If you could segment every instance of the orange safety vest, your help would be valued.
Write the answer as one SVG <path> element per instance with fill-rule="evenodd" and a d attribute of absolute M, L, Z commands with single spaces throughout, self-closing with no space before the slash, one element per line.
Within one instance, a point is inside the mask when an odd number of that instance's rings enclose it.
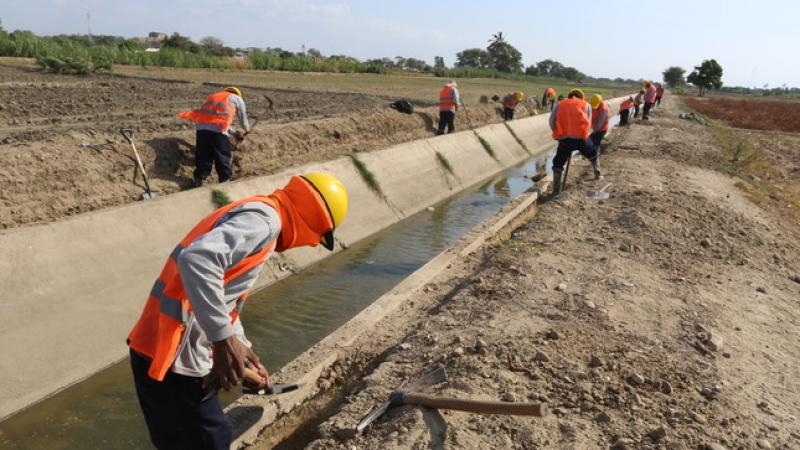
<path fill-rule="evenodd" d="M 603 132 L 608 131 L 610 119 L 609 114 L 609 110 L 608 106 L 605 102 L 601 102 L 597 109 L 592 109 L 592 129 L 596 132 Z M 601 124 L 597 123 L 600 115 L 601 110 L 605 111 L 605 121 Z"/>
<path fill-rule="evenodd" d="M 574 97 L 562 100 L 558 104 L 556 114 L 556 128 L 552 133 L 552 137 L 557 140 L 561 138 L 575 138 L 586 139 L 590 133 L 590 121 L 586 111 L 586 102 L 582 99 Z"/>
<path fill-rule="evenodd" d="M 453 110 L 457 109 L 455 94 L 453 90 L 453 85 L 447 84 L 440 90 L 439 97 L 440 104 L 439 109 L 442 110 Z"/>
<path fill-rule="evenodd" d="M 634 107 L 634 101 L 629 99 L 624 101 L 623 101 L 620 106 L 620 112 Z"/>
<path fill-rule="evenodd" d="M 504 96 L 502 102 L 503 106 L 510 109 L 515 109 L 516 107 L 519 103 L 516 98 L 516 93 L 512 92 Z"/>
<path fill-rule="evenodd" d="M 657 87 L 657 97 L 662 97 L 663 95 L 664 90 L 663 87 Z"/>
<path fill-rule="evenodd" d="M 276 200 L 268 196 L 258 195 L 233 202 L 213 212 L 200 221 L 177 245 L 167 260 L 150 293 L 140 318 L 128 336 L 128 344 L 133 350 L 153 360 L 147 375 L 161 382 L 172 365 L 192 311 L 191 305 L 185 292 L 176 262 L 182 250 L 186 248 L 196 239 L 212 230 L 222 216 L 235 207 L 248 202 L 262 202 L 278 210 Z M 275 246 L 274 240 L 259 251 L 248 256 L 224 272 L 224 285 L 263 263 Z M 236 306 L 230 314 L 232 323 L 236 320 L 249 293 L 244 293 L 237 301 Z"/>
<path fill-rule="evenodd" d="M 236 115 L 236 107 L 229 100 L 229 96 L 234 94 L 225 91 L 221 91 L 208 96 L 200 109 L 188 111 L 183 111 L 178 113 L 178 117 L 194 121 L 198 124 L 215 125 L 219 128 L 220 132 L 225 132 L 233 122 Z"/>

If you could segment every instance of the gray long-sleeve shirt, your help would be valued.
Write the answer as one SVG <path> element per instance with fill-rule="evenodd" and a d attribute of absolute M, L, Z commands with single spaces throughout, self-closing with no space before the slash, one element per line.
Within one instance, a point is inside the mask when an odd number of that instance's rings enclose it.
<path fill-rule="evenodd" d="M 556 102 L 552 111 L 549 117 L 549 125 L 552 131 L 556 131 L 556 121 L 557 113 L 559 102 Z M 586 106 L 586 110 L 587 116 L 591 125 L 592 111 L 591 107 L 587 102 Z M 562 136 L 558 140 L 569 138 L 577 138 L 582 139 L 582 136 Z"/>
<path fill-rule="evenodd" d="M 245 132 L 249 131 L 250 127 L 247 115 L 245 101 L 239 96 L 233 93 L 228 97 L 228 101 L 236 107 L 237 111 L 237 118 L 244 131 Z M 219 126 L 212 124 L 196 124 L 196 130 L 207 130 L 228 135 L 230 130 L 235 130 L 233 126 L 221 131 Z"/>
<path fill-rule="evenodd" d="M 172 371 L 186 376 L 201 377 L 209 373 L 213 364 L 211 357 L 211 343 L 235 335 L 239 337 L 246 345 L 250 346 L 239 319 L 231 323 L 230 313 L 236 306 L 237 299 L 244 293 L 250 290 L 265 265 L 260 265 L 223 286 L 224 272 L 251 254 L 262 249 L 277 237 L 281 229 L 280 217 L 275 210 L 261 202 L 249 202 L 238 206 L 222 217 L 215 228 L 194 240 L 178 257 L 177 266 L 187 295 L 193 311 L 175 360 Z"/>

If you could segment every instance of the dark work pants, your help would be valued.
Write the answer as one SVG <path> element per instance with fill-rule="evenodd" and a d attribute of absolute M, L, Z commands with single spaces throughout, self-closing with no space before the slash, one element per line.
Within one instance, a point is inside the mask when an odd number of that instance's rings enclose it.
<path fill-rule="evenodd" d="M 504 120 L 508 121 L 513 120 L 515 110 L 507 107 L 504 107 Z"/>
<path fill-rule="evenodd" d="M 656 100 L 656 105 L 659 106 L 660 106 L 661 100 L 662 97 L 657 97 Z"/>
<path fill-rule="evenodd" d="M 553 160 L 553 164 L 552 168 L 554 172 L 562 172 L 565 164 L 573 151 L 578 151 L 584 156 L 591 161 L 594 161 L 598 156 L 596 150 L 592 144 L 587 145 L 587 140 L 575 138 L 566 138 L 559 141 L 556 155 Z"/>
<path fill-rule="evenodd" d="M 204 181 L 211 173 L 212 167 L 215 166 L 219 181 L 222 182 L 229 180 L 232 176 L 232 169 L 231 164 L 232 160 L 231 147 L 231 143 L 229 137 L 223 134 L 207 130 L 198 130 L 196 133 L 196 150 L 195 157 L 196 168 L 194 172 L 194 178 L 195 182 Z"/>
<path fill-rule="evenodd" d="M 159 449 L 229 449 L 232 439 L 232 429 L 220 405 L 216 390 L 207 390 L 202 388 L 202 379 L 168 372 L 164 380 L 160 382 L 152 379 L 147 374 L 150 364 L 150 360 L 131 350 L 130 356 L 137 396 L 149 430 L 152 443 Z"/>
<path fill-rule="evenodd" d="M 595 150 L 598 155 L 602 153 L 600 145 L 603 139 L 606 134 L 606 131 L 599 131 L 597 132 L 593 132 L 590 136 L 590 140 Z"/>
<path fill-rule="evenodd" d="M 625 109 L 620 112 L 620 120 L 619 125 L 622 126 L 627 126 L 628 124 L 629 117 L 630 113 L 630 109 Z"/>
<path fill-rule="evenodd" d="M 638 117 L 640 110 L 640 105 L 635 105 L 634 108 L 634 113 L 633 117 L 635 118 Z"/>
<path fill-rule="evenodd" d="M 455 116 L 455 112 L 450 110 L 440 110 L 438 130 L 437 133 L 438 135 L 444 134 L 445 127 L 447 127 L 448 133 L 452 133 L 455 131 L 454 120 Z"/>
<path fill-rule="evenodd" d="M 655 103 L 645 103 L 644 106 L 643 115 L 643 119 L 648 120 L 649 120 L 650 111 L 652 108 L 654 104 Z"/>

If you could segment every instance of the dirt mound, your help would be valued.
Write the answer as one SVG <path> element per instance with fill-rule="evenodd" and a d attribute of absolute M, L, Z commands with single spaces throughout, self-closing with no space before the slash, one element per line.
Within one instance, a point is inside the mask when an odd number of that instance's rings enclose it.
<path fill-rule="evenodd" d="M 194 163 L 194 125 L 176 118 L 177 111 L 197 107 L 204 97 L 218 88 L 194 83 L 170 82 L 103 75 L 88 77 L 60 76 L 0 65 L 0 74 L 5 81 L 0 84 L 0 96 L 9 99 L 0 110 L 0 123 L 9 124 L 0 128 L 0 156 L 4 162 L 0 169 L 0 229 L 56 220 L 62 217 L 136 201 L 143 190 L 130 147 L 117 131 L 123 127 L 131 128 L 153 188 L 165 194 L 191 188 Z M 368 151 L 432 135 L 439 121 L 436 107 L 421 107 L 412 115 L 401 114 L 389 108 L 389 99 L 373 95 L 242 88 L 251 120 L 259 119 L 254 131 L 234 153 L 234 178 L 262 175 L 305 163 L 330 159 L 353 152 Z M 469 108 L 469 118 L 473 126 L 501 120 L 499 108 L 492 105 L 476 105 Z M 460 130 L 468 127 L 466 115 L 460 114 L 456 122 Z M 21 88 L 25 90 L 25 100 L 15 100 Z M 274 109 L 268 111 L 267 95 L 274 103 Z"/>

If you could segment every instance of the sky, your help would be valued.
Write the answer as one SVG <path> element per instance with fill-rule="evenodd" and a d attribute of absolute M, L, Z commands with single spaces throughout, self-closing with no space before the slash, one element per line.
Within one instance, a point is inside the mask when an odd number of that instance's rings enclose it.
<path fill-rule="evenodd" d="M 441 2 L 414 0 L 99 0 L 2 0 L 0 19 L 6 31 L 22 29 L 41 35 L 87 33 L 87 13 L 91 14 L 91 33 L 130 37 L 147 35 L 149 31 L 176 32 L 196 40 L 212 35 L 232 47 L 278 47 L 295 52 L 315 47 L 325 55 L 344 54 L 362 59 L 399 56 L 420 58 L 432 64 L 435 56 L 443 56 L 450 67 L 455 61 L 457 52 L 468 48 L 485 47 L 493 34 L 502 31 L 508 41 L 522 52 L 525 66 L 550 58 L 577 68 L 590 76 L 661 80 L 663 70 L 670 66 L 681 66 L 689 72 L 705 59 L 715 58 L 723 68 L 724 85 L 755 87 L 800 86 L 800 5 L 799 0 L 675 0 L 668 2 L 575 0 L 564 2 L 526 0 Z"/>

